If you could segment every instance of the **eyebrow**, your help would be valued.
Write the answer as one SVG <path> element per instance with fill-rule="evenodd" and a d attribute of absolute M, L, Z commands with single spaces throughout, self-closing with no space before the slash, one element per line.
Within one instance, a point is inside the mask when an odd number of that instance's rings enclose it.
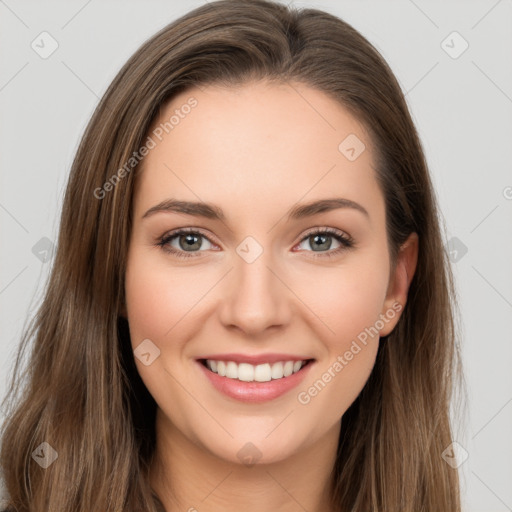
<path fill-rule="evenodd" d="M 200 202 L 183 201 L 174 199 L 167 199 L 152 207 L 143 215 L 143 219 L 162 212 L 172 212 L 207 218 L 216 220 L 225 221 L 226 217 L 221 208 L 210 203 Z M 293 207 L 287 212 L 288 220 L 298 220 L 321 213 L 339 209 L 349 208 L 360 212 L 369 218 L 369 213 L 363 206 L 358 203 L 348 199 L 342 198 L 333 198 L 318 200 L 309 203 L 298 205 Z"/>

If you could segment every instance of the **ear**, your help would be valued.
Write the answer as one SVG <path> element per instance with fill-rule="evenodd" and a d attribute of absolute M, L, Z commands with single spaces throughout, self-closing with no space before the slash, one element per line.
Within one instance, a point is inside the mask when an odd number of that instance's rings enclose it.
<path fill-rule="evenodd" d="M 398 322 L 407 301 L 408 290 L 416 269 L 417 262 L 419 241 L 417 233 L 412 233 L 402 245 L 399 250 L 395 267 L 391 274 L 386 297 L 381 314 L 389 318 L 391 310 L 395 313 L 384 326 L 380 331 L 380 337 L 386 336 L 392 332 Z"/>

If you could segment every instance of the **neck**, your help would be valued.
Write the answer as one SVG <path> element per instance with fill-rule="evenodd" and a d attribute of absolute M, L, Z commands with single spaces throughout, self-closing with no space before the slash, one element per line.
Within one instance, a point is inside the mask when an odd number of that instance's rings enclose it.
<path fill-rule="evenodd" d="M 283 460 L 269 464 L 255 464 L 251 466 L 231 462 L 219 458 L 194 443 L 163 417 L 162 411 L 158 408 L 156 420 L 156 450 L 154 462 L 151 467 L 151 485 L 160 498 L 167 512 L 212 512 L 216 511 L 231 512 L 242 510 L 249 512 L 259 512 L 263 510 L 278 510 L 282 512 L 331 512 L 331 474 L 335 461 L 340 428 L 339 422 L 322 438 L 315 443 Z"/>

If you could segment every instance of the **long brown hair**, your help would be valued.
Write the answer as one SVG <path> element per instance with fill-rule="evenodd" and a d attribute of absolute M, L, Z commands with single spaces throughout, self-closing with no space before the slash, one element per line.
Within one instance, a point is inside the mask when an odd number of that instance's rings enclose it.
<path fill-rule="evenodd" d="M 326 93 L 348 109 L 368 129 L 377 157 L 377 177 L 385 198 L 388 240 L 392 259 L 412 231 L 420 236 L 417 268 L 402 317 L 392 333 L 381 340 L 375 366 L 364 389 L 344 415 L 333 479 L 333 509 L 348 512 L 456 512 L 460 510 L 458 474 L 440 456 L 452 440 L 449 412 L 453 386 L 459 371 L 453 313 L 454 293 L 449 264 L 444 251 L 436 203 L 424 153 L 399 84 L 382 56 L 360 33 L 339 18 L 316 9 L 298 9 L 262 0 L 224 0 L 204 5 L 165 27 L 141 46 L 119 72 L 98 105 L 83 136 L 72 166 L 64 200 L 55 260 L 42 304 L 23 336 L 10 387 L 0 458 L 10 509 L 19 512 L 48 510 L 82 512 L 155 511 L 163 509 L 148 480 L 155 444 L 154 424 L 156 405 L 136 371 L 126 320 L 119 313 L 124 300 L 124 278 L 131 225 L 132 198 L 138 166 L 125 166 L 144 143 L 153 120 L 165 102 L 188 87 L 216 82 L 230 87 L 255 79 L 301 82 Z M 35 462 L 34 449 L 47 457 L 53 453 L 45 441 L 59 457 L 45 469 Z M 34 340 L 27 366 L 21 373 L 22 355 L 29 340 Z"/>

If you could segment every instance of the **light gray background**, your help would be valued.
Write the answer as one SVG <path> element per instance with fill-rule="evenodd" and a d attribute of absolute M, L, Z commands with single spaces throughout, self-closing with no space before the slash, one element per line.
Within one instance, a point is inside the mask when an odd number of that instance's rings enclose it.
<path fill-rule="evenodd" d="M 465 512 L 512 512 L 512 337 L 512 1 L 365 1 L 310 0 L 293 4 L 317 7 L 336 14 L 354 26 L 378 48 L 390 64 L 402 85 L 424 146 L 446 224 L 446 241 L 450 241 L 460 303 L 463 353 L 469 401 L 467 419 L 456 429 L 456 439 L 470 455 L 461 466 Z M 37 308 L 52 260 L 43 262 L 48 243 L 40 239 L 56 240 L 62 197 L 70 165 L 80 137 L 97 102 L 120 67 L 142 42 L 162 27 L 202 1 L 38 1 L 0 0 L 0 131 L 0 316 L 2 360 L 0 368 L 0 394 L 3 398 L 21 332 L 29 313 Z M 44 60 L 30 46 L 46 30 L 60 45 L 53 54 Z M 456 30 L 470 46 L 457 58 L 452 57 L 463 48 L 463 40 L 449 34 Z"/>

